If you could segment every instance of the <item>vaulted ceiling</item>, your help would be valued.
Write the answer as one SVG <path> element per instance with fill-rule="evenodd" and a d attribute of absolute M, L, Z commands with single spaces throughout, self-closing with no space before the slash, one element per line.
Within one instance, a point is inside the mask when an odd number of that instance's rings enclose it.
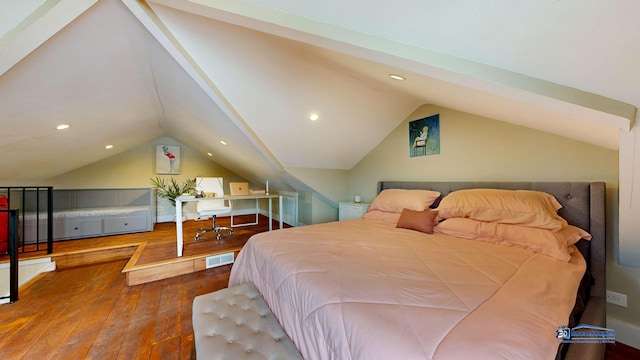
<path fill-rule="evenodd" d="M 586 3 L 576 0 L 550 0 L 525 3 L 501 0 L 482 5 L 478 1 L 416 0 L 389 1 L 175 0 L 5 0 L 0 3 L 0 116 L 3 183 L 34 183 L 66 172 L 167 135 L 202 153 L 212 153 L 215 161 L 254 182 L 268 180 L 290 185 L 296 180 L 286 172 L 288 168 L 350 169 L 421 104 L 435 104 L 564 136 L 616 150 L 619 132 L 632 128 L 640 101 L 640 46 L 640 29 L 635 18 L 640 11 L 640 3 L 634 0 Z M 60 122 L 73 125 L 65 132 L 53 131 Z M 389 73 L 405 76 L 404 82 L 391 79 Z M 319 113 L 319 121 L 309 121 L 310 113 Z M 103 146 L 114 144 L 109 152 Z"/>

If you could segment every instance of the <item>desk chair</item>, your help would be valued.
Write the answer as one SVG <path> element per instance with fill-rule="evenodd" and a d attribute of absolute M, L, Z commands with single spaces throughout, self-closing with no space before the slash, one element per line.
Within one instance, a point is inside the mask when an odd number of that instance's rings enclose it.
<path fill-rule="evenodd" d="M 198 230 L 195 236 L 195 241 L 198 241 L 201 234 L 210 231 L 215 231 L 217 234 L 216 240 L 221 240 L 221 231 L 228 230 L 229 234 L 233 234 L 233 230 L 228 227 L 224 227 L 216 226 L 215 221 L 217 215 L 231 214 L 231 207 L 225 205 L 225 200 L 208 200 L 201 200 L 197 202 L 197 210 L 199 217 L 212 216 L 212 228 L 202 228 Z M 203 177 L 201 178 L 196 178 L 196 190 L 206 196 L 220 197 L 224 194 L 223 187 L 223 177 Z"/>

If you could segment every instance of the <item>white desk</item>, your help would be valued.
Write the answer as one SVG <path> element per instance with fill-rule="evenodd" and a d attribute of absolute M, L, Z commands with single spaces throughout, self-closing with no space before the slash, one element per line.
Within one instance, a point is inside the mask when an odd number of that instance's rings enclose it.
<path fill-rule="evenodd" d="M 272 195 L 256 194 L 254 195 L 238 196 L 224 195 L 220 197 L 204 198 L 196 198 L 180 196 L 181 197 L 176 198 L 176 224 L 177 246 L 177 256 L 181 257 L 183 253 L 183 245 L 184 241 L 183 236 L 182 211 L 182 202 L 189 202 L 213 200 L 227 200 L 231 201 L 236 200 L 248 200 L 269 199 L 269 231 L 272 231 L 272 200 L 277 197 L 279 201 L 279 228 L 283 229 L 282 202 L 282 195 Z"/>

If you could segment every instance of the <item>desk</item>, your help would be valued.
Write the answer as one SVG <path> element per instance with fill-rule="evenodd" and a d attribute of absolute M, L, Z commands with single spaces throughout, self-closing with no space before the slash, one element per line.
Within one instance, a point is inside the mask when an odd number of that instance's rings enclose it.
<path fill-rule="evenodd" d="M 248 195 L 238 196 L 224 195 L 219 197 L 205 198 L 196 198 L 185 196 L 176 197 L 176 224 L 177 246 L 177 256 L 181 257 L 183 253 L 183 245 L 184 241 L 183 236 L 182 211 L 182 202 L 189 202 L 213 200 L 227 200 L 231 201 L 236 200 L 250 200 L 269 199 L 269 231 L 272 231 L 272 200 L 277 197 L 279 201 L 279 228 L 283 229 L 282 204 L 282 195 L 276 195 L 256 194 L 254 195 Z"/>

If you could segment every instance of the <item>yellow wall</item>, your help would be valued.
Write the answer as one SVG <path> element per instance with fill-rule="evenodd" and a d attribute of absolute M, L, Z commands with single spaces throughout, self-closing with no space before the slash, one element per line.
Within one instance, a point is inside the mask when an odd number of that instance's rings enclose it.
<path fill-rule="evenodd" d="M 377 182 L 381 180 L 468 181 L 606 181 L 608 187 L 617 188 L 618 180 L 618 163 L 617 152 L 566 138 L 502 122 L 432 105 L 423 105 L 399 124 L 397 128 L 351 170 L 349 196 L 360 194 L 365 201 L 371 201 L 375 196 Z M 409 158 L 408 122 L 436 114 L 440 115 L 441 154 Z"/>
<path fill-rule="evenodd" d="M 302 200 L 299 209 L 299 218 L 302 223 L 307 224 L 314 224 L 337 220 L 338 216 L 337 202 L 348 199 L 348 187 L 350 171 L 338 169 L 320 169 L 298 168 L 286 168 L 285 170 L 291 175 L 311 188 L 315 192 L 306 192 L 300 195 Z"/>
<path fill-rule="evenodd" d="M 225 193 L 229 193 L 228 183 L 232 181 L 247 181 L 229 170 L 181 143 L 169 137 L 164 137 L 153 141 L 145 143 L 130 150 L 50 179 L 43 181 L 43 185 L 52 186 L 56 189 L 119 188 L 148 188 L 153 187 L 150 179 L 158 176 L 168 178 L 174 177 L 181 182 L 186 179 L 202 176 L 220 176 L 224 178 Z M 155 168 L 156 144 L 167 145 L 180 145 L 181 157 L 181 170 L 179 175 L 155 175 Z M 174 207 L 165 199 L 158 199 L 156 217 L 162 221 L 169 221 L 175 213 Z M 195 206 L 193 202 L 185 205 L 184 211 L 189 218 L 195 217 Z"/>

